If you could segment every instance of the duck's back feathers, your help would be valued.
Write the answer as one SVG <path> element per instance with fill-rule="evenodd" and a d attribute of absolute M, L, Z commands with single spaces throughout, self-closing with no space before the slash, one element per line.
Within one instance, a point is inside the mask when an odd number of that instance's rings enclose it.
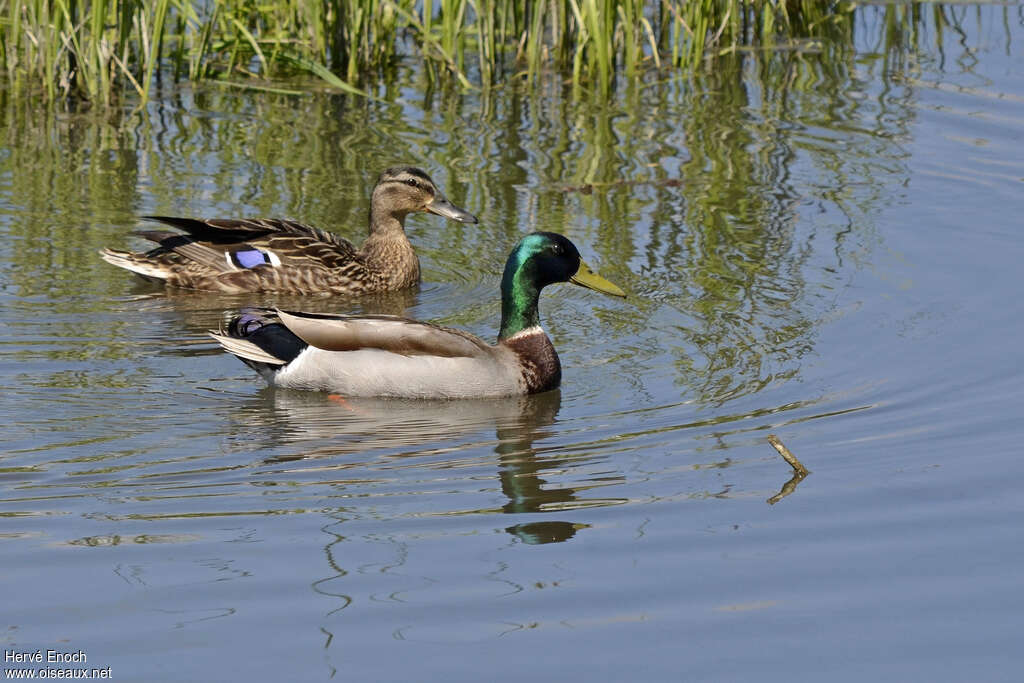
<path fill-rule="evenodd" d="M 358 253 L 355 247 L 345 239 L 316 227 L 282 219 L 216 219 L 204 220 L 171 217 L 149 216 L 149 219 L 160 221 L 184 230 L 186 234 L 164 231 L 140 231 L 136 233 L 161 245 L 146 254 L 150 258 L 158 258 L 173 254 L 184 256 L 186 261 L 200 262 L 224 272 L 242 267 L 253 267 L 252 263 L 229 258 L 234 254 L 258 251 L 274 255 L 263 262 L 272 265 L 318 265 L 325 268 L 336 268 L 352 260 Z"/>
<path fill-rule="evenodd" d="M 478 337 L 460 330 L 395 316 L 379 315 L 348 316 L 277 311 L 278 315 L 285 326 L 300 338 L 312 346 L 329 351 L 353 351 L 361 349 L 376 349 L 406 356 L 427 355 L 442 357 L 477 357 L 488 354 L 493 348 Z"/>
<path fill-rule="evenodd" d="M 197 240 L 229 247 L 243 242 L 253 243 L 263 238 L 269 239 L 276 237 L 306 238 L 329 245 L 344 253 L 353 254 L 356 250 L 350 242 L 327 231 L 291 220 L 270 218 L 240 219 L 200 219 L 164 216 L 143 216 L 149 220 L 153 220 L 178 228 Z M 161 231 L 165 235 L 181 235 L 168 231 Z M 162 238 L 153 241 L 162 242 Z"/>

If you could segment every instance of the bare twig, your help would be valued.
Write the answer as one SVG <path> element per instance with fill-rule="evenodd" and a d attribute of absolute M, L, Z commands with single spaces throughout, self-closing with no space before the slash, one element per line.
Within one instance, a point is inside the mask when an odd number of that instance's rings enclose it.
<path fill-rule="evenodd" d="M 776 435 L 770 434 L 766 437 L 769 442 L 778 452 L 785 461 L 789 463 L 796 473 L 806 476 L 809 472 L 804 466 L 786 447 Z"/>
<path fill-rule="evenodd" d="M 794 476 L 784 484 L 779 492 L 767 500 L 768 504 L 773 505 L 783 498 L 791 494 L 799 483 L 810 473 L 804 466 L 787 448 L 776 435 L 768 435 L 767 440 L 777 451 L 781 456 L 794 469 Z"/>

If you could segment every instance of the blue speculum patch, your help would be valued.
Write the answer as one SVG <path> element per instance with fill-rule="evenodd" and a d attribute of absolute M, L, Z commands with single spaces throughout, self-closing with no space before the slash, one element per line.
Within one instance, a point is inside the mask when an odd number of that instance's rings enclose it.
<path fill-rule="evenodd" d="M 270 263 L 270 257 L 265 253 L 256 249 L 232 252 L 231 257 L 233 262 L 240 267 L 245 268 L 251 268 Z"/>

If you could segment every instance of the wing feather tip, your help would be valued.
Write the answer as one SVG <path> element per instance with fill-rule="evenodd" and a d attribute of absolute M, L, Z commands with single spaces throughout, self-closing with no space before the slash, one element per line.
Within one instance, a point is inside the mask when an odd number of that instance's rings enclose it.
<path fill-rule="evenodd" d="M 169 275 L 159 265 L 149 261 L 141 259 L 136 255 L 129 252 L 105 248 L 98 251 L 102 259 L 110 264 L 135 273 L 144 277 L 160 280 L 166 280 Z"/>
<path fill-rule="evenodd" d="M 270 365 L 284 366 L 287 362 L 270 354 L 255 344 L 246 340 L 224 334 L 220 332 L 208 331 L 209 335 L 226 351 L 242 359 Z"/>

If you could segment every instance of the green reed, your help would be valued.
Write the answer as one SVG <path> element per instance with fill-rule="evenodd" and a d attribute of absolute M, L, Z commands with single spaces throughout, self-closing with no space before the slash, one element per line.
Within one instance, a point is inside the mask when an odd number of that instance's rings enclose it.
<path fill-rule="evenodd" d="M 183 0 L 0 0 L 0 70 L 13 87 L 39 89 L 51 100 L 78 99 L 100 104 L 114 103 L 123 93 L 134 91 L 145 102 L 155 78 L 215 79 L 237 86 L 266 89 L 275 81 L 306 73 L 349 93 L 361 93 L 402 59 L 424 60 L 428 74 L 447 74 L 466 88 L 486 88 L 516 78 L 533 82 L 546 73 L 560 73 L 575 85 L 608 94 L 618 79 L 635 80 L 651 70 L 668 68 L 693 72 L 711 67 L 720 56 L 742 49 L 788 49 L 827 37 L 836 26 L 850 24 L 856 5 L 848 0 L 540 0 L 355 0 L 344 2 L 305 2 L 301 0 L 213 0 L 209 3 Z M 911 11 L 893 11 L 893 41 L 905 40 L 920 18 L 917 6 Z"/>

